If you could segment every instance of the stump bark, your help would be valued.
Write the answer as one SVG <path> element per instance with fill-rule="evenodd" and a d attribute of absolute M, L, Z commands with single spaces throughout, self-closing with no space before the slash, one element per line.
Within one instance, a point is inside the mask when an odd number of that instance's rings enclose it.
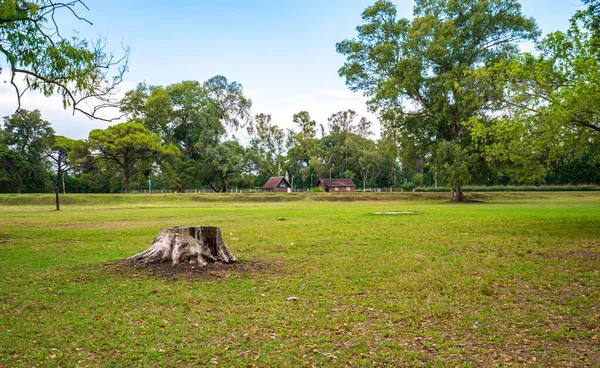
<path fill-rule="evenodd" d="M 182 226 L 162 229 L 160 231 L 149 248 L 144 251 L 128 258 L 138 263 L 152 263 L 167 262 L 171 261 L 173 265 L 184 263 L 198 264 L 200 266 L 204 266 L 211 262 L 233 263 L 238 261 L 229 250 L 222 239 L 220 228 L 216 227 L 200 226 L 193 226 L 189 227 Z"/>

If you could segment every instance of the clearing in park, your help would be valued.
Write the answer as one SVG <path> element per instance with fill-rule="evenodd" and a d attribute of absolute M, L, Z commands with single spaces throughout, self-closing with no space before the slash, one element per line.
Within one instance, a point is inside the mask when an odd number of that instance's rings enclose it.
<path fill-rule="evenodd" d="M 478 204 L 448 204 L 445 195 L 412 193 L 333 196 L 328 193 L 249 195 L 64 195 L 62 212 L 53 211 L 52 195 L 0 195 L 0 366 L 141 366 L 171 367 L 190 366 L 377 366 L 480 367 L 497 366 L 596 367 L 600 361 L 600 192 L 525 193 L 477 194 Z M 149 247 L 161 228 L 196 225 L 220 227 L 223 240 L 239 262 L 201 266 L 188 264 L 151 266 L 124 261 Z M 409 216 L 375 215 L 379 212 L 415 213 Z"/>

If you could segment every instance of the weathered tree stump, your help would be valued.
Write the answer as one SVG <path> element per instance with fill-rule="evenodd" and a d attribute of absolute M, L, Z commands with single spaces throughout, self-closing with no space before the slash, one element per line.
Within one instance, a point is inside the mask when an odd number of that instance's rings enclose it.
<path fill-rule="evenodd" d="M 216 227 L 200 226 L 162 228 L 150 247 L 144 251 L 129 258 L 135 262 L 148 264 L 171 261 L 173 265 L 184 263 L 197 264 L 200 266 L 204 266 L 211 262 L 233 263 L 238 261 L 232 254 L 226 246 L 222 238 L 220 228 Z"/>

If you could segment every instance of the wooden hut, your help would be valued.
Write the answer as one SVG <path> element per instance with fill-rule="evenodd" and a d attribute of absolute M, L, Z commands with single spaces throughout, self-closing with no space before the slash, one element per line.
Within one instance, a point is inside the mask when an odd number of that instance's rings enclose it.
<path fill-rule="evenodd" d="M 262 190 L 266 192 L 291 192 L 292 188 L 290 184 L 286 178 L 282 176 L 272 177 L 263 185 Z"/>
<path fill-rule="evenodd" d="M 354 192 L 356 187 L 352 180 L 348 178 L 335 179 L 337 178 L 330 179 L 324 178 L 320 178 L 317 182 L 317 186 L 321 187 L 325 192 Z"/>

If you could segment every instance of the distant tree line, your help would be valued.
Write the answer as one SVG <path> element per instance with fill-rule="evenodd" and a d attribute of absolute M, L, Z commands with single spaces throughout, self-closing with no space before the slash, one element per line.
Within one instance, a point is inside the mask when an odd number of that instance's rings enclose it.
<path fill-rule="evenodd" d="M 252 101 L 244 94 L 242 85 L 218 75 L 204 82 L 185 81 L 167 86 L 137 85 L 118 104 L 127 122 L 91 131 L 87 139 L 75 140 L 58 136 L 37 111 L 22 110 L 4 118 L 0 138 L 0 191 L 5 192 L 126 192 L 150 187 L 180 191 L 202 188 L 215 192 L 260 187 L 269 177 L 287 175 L 295 188 L 311 188 L 319 177 L 353 178 L 358 187 L 403 187 L 442 185 L 452 187 L 452 200 L 463 200 L 463 185 L 552 184 L 600 184 L 600 6 L 597 0 L 585 0 L 587 7 L 574 13 L 568 30 L 550 33 L 541 39 L 536 23 L 522 14 L 519 2 L 512 0 L 416 1 L 412 20 L 398 18 L 394 4 L 380 0 L 363 12 L 363 24 L 357 27 L 357 38 L 337 43 L 337 51 L 347 58 L 339 72 L 351 90 L 363 92 L 369 99 L 368 106 L 379 117 L 383 125 L 379 139 L 373 135 L 371 122 L 350 110 L 335 112 L 324 122 L 316 122 L 306 110 L 289 116 L 294 128 L 285 129 L 267 113 L 251 114 Z M 521 41 L 534 41 L 537 53 L 524 53 L 518 48 Z M 236 139 L 242 133 L 247 139 Z"/>

